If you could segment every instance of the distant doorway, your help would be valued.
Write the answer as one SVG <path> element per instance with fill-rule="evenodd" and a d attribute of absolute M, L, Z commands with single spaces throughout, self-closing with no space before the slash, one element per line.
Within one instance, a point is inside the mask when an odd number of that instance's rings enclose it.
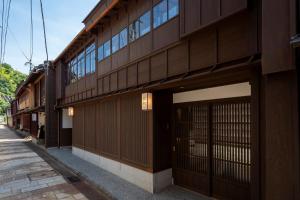
<path fill-rule="evenodd" d="M 62 109 L 60 113 L 60 122 L 59 140 L 59 146 L 61 147 L 68 146 L 72 146 L 72 133 L 73 123 L 73 119 L 72 117 L 68 115 L 68 110 L 66 109 Z"/>

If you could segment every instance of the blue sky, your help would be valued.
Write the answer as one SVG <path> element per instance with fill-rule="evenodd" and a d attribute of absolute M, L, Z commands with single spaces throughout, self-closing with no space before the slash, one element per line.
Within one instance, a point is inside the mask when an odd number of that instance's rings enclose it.
<path fill-rule="evenodd" d="M 43 0 L 43 4 L 45 13 L 45 19 L 47 34 L 49 57 L 50 60 L 55 59 L 58 55 L 83 27 L 82 21 L 96 4 L 100 0 Z M 29 58 L 30 46 L 30 0 L 12 0 L 11 9 L 11 15 L 9 21 L 9 26 L 15 37 L 18 42 L 18 45 L 17 43 L 9 31 L 8 32 L 5 62 L 12 65 L 16 69 L 28 75 L 29 67 L 23 64 L 27 61 L 19 49 L 20 47 Z M 33 12 L 34 34 L 33 64 L 37 65 L 43 62 L 46 57 L 44 48 L 42 22 L 39 4 L 39 0 L 33 0 Z"/>

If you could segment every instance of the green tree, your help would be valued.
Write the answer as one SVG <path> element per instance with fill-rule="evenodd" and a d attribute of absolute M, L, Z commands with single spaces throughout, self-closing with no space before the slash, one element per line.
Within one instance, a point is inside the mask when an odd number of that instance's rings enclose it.
<path fill-rule="evenodd" d="M 5 64 L 0 64 L 0 115 L 2 115 L 4 114 L 6 109 L 9 105 L 8 99 L 10 98 L 14 98 L 14 94 L 17 87 L 20 83 L 21 81 L 25 80 L 26 76 L 26 75 L 18 71 L 13 69 L 9 64 L 3 63 Z"/>

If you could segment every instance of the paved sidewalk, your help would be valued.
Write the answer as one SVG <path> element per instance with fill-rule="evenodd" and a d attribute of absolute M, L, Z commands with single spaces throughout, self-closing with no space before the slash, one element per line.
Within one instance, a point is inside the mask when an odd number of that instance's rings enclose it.
<path fill-rule="evenodd" d="M 122 200 L 211 200 L 213 199 L 186 190 L 176 186 L 171 186 L 160 193 L 156 194 L 152 194 L 122 179 L 113 174 L 102 169 L 72 154 L 71 149 L 63 149 L 54 148 L 48 149 L 48 153 L 49 153 L 82 176 L 89 180 L 99 187 L 102 190 L 107 192 L 111 196 L 115 199 Z"/>
<path fill-rule="evenodd" d="M 28 147 L 25 139 L 20 139 L 15 133 L 4 126 L 0 124 L 0 199 L 15 200 L 13 199 L 44 200 L 48 199 L 81 200 L 88 199 L 83 191 L 82 191 L 75 185 L 65 179 L 58 171 L 54 169 L 37 154 Z M 93 199 L 104 199 L 99 195 Z"/>

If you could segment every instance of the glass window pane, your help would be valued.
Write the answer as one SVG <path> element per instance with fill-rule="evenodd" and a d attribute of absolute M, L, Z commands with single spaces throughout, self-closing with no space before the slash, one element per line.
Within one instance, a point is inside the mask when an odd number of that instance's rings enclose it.
<path fill-rule="evenodd" d="M 85 61 L 84 52 L 83 52 L 79 54 L 78 59 L 78 78 L 80 78 L 84 76 L 85 74 Z"/>
<path fill-rule="evenodd" d="M 77 62 L 77 58 L 76 58 L 72 60 L 71 63 L 72 67 L 71 65 L 71 81 L 73 84 L 76 80 L 78 76 Z"/>
<path fill-rule="evenodd" d="M 90 55 L 91 55 L 91 60 L 90 58 L 91 62 L 91 73 L 95 72 L 96 66 L 95 60 L 96 62 L 95 55 L 95 51 L 96 50 L 92 51 Z"/>
<path fill-rule="evenodd" d="M 153 9 L 153 27 L 155 28 L 159 26 L 165 22 L 166 22 L 168 18 L 167 17 L 167 12 L 168 14 L 167 7 L 167 0 L 163 0 L 163 1 L 156 5 Z"/>
<path fill-rule="evenodd" d="M 119 50 L 119 34 L 115 35 L 112 39 L 112 53 L 117 52 L 115 51 Z"/>
<path fill-rule="evenodd" d="M 143 16 L 141 16 L 139 20 L 140 22 L 140 36 L 142 36 L 149 32 L 150 32 L 150 11 L 146 12 Z"/>
<path fill-rule="evenodd" d="M 78 78 L 81 78 L 83 74 L 82 73 L 82 67 L 81 60 L 79 60 L 78 65 Z"/>
<path fill-rule="evenodd" d="M 128 42 L 128 33 L 127 28 L 126 28 L 122 30 L 119 35 L 120 37 L 120 48 L 122 48 L 126 46 Z"/>
<path fill-rule="evenodd" d="M 109 55 L 110 57 L 111 51 L 111 47 L 110 40 L 108 40 L 108 41 L 104 43 L 104 58 L 108 57 Z"/>
<path fill-rule="evenodd" d="M 87 47 L 86 52 L 87 54 L 93 51 L 94 49 L 95 51 L 95 43 L 92 43 L 91 45 Z"/>
<path fill-rule="evenodd" d="M 71 81 L 72 83 L 76 81 L 78 77 L 78 70 L 77 65 L 78 67 L 77 61 L 77 57 L 75 58 L 71 61 L 72 69 L 72 74 Z"/>
<path fill-rule="evenodd" d="M 104 60 L 103 59 L 104 57 L 103 46 L 102 44 L 98 49 L 98 61 Z"/>
<path fill-rule="evenodd" d="M 91 71 L 91 57 L 90 53 L 86 55 L 86 74 L 89 74 Z"/>
<path fill-rule="evenodd" d="M 169 10 L 168 11 L 169 15 L 169 19 L 170 19 L 178 15 L 179 13 L 179 0 L 168 0 L 168 4 L 169 2 L 168 6 Z"/>
<path fill-rule="evenodd" d="M 135 35 L 134 26 L 135 25 L 131 24 L 129 26 L 129 42 L 133 42 L 135 39 Z"/>
<path fill-rule="evenodd" d="M 129 42 L 132 42 L 138 38 L 139 38 L 139 23 L 140 22 L 137 21 L 133 22 L 131 25 L 130 23 L 129 30 Z"/>

